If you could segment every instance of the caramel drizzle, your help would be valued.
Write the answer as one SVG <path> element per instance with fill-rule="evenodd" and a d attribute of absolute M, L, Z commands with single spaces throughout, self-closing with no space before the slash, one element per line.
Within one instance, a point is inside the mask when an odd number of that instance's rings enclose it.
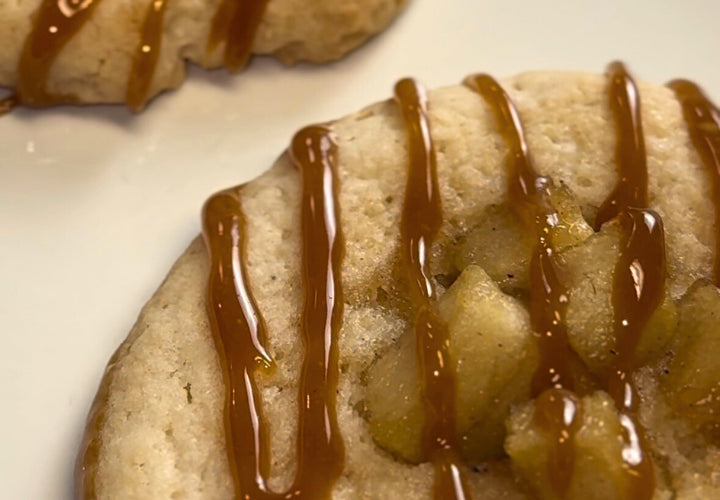
<path fill-rule="evenodd" d="M 628 479 L 627 497 L 635 499 L 651 499 L 655 488 L 655 476 L 652 461 L 642 428 L 637 419 L 638 401 L 637 392 L 631 378 L 636 367 L 635 352 L 644 329 L 653 313 L 662 302 L 666 275 L 666 263 L 663 225 L 660 216 L 647 208 L 648 179 L 639 96 L 634 82 L 622 64 L 616 61 L 608 67 L 610 106 L 617 126 L 616 162 L 618 170 L 618 181 L 613 191 L 601 207 L 595 225 L 598 230 L 604 223 L 617 216 L 623 228 L 620 255 L 615 267 L 612 299 L 616 342 L 615 355 L 606 380 L 606 386 L 620 414 L 620 422 L 624 430 L 622 455 Z"/>
<path fill-rule="evenodd" d="M 298 468 L 291 488 L 285 493 L 273 493 L 267 485 L 269 462 L 266 424 L 263 417 L 259 394 L 253 375 L 256 370 L 273 370 L 273 361 L 265 348 L 266 334 L 263 320 L 251 293 L 247 279 L 245 245 L 245 224 L 238 190 L 223 191 L 209 199 L 204 210 L 204 237 L 210 254 L 211 268 L 208 297 L 208 310 L 211 326 L 222 364 L 226 387 L 225 421 L 229 455 L 237 499 L 330 498 L 332 487 L 343 470 L 344 448 L 336 418 L 336 392 L 338 377 L 337 339 L 342 320 L 343 302 L 340 268 L 344 253 L 344 242 L 340 226 L 335 165 L 335 146 L 328 130 L 322 127 L 309 127 L 297 133 L 291 146 L 291 155 L 302 176 L 302 212 L 303 280 L 305 299 L 301 323 L 305 350 L 298 393 L 299 419 L 297 454 Z"/>
<path fill-rule="evenodd" d="M 421 374 L 423 401 L 425 416 L 422 438 L 422 447 L 425 458 L 433 461 L 435 472 L 434 499 L 470 499 L 459 465 L 461 461 L 458 449 L 455 416 L 455 390 L 454 367 L 449 350 L 449 336 L 447 326 L 439 317 L 435 306 L 436 292 L 430 277 L 429 259 L 433 240 L 441 226 L 443 217 L 438 182 L 435 152 L 430 133 L 427 115 L 427 100 L 424 89 L 411 79 L 403 79 L 395 85 L 395 99 L 400 109 L 407 133 L 409 162 L 401 224 L 402 264 L 409 281 L 411 299 L 415 309 L 414 327 L 417 353 Z"/>
<path fill-rule="evenodd" d="M 713 198 L 715 210 L 716 247 L 713 273 L 715 286 L 720 286 L 720 111 L 708 98 L 695 83 L 685 80 L 675 80 L 667 84 L 674 92 L 682 107 L 685 121 L 689 130 L 691 139 L 712 179 L 713 187 Z"/>
<path fill-rule="evenodd" d="M 147 10 L 140 34 L 140 38 L 134 54 L 126 92 L 126 103 L 129 108 L 135 111 L 139 111 L 144 107 L 160 54 L 165 10 L 169 0 L 152 0 Z"/>
<path fill-rule="evenodd" d="M 229 70 L 235 72 L 244 68 L 250 56 L 255 35 L 263 16 L 268 0 L 223 0 L 213 18 L 207 46 L 207 51 L 212 51 L 221 43 L 225 42 L 224 57 L 224 65 Z"/>
<path fill-rule="evenodd" d="M 613 62 L 608 67 L 609 83 L 609 102 L 616 125 L 618 141 L 615 154 L 618 173 L 618 180 L 612 192 L 600 207 L 595 223 L 595 230 L 599 231 L 603 224 L 617 216 L 628 207 L 643 208 L 648 205 L 648 180 L 646 154 L 642 127 L 639 95 L 635 84 L 621 62 Z"/>
<path fill-rule="evenodd" d="M 264 322 L 248 286 L 244 242 L 245 222 L 237 189 L 222 192 L 209 199 L 204 210 L 204 235 L 211 259 L 208 311 L 226 382 L 225 423 L 236 493 L 239 498 L 270 499 L 312 497 L 327 498 L 343 467 L 344 449 L 336 421 L 337 337 L 342 318 L 342 293 L 339 269 L 345 247 L 339 225 L 335 159 L 336 149 L 326 129 L 314 126 L 297 133 L 290 152 L 303 177 L 302 229 L 303 233 L 303 282 L 307 293 L 302 322 L 306 351 L 300 383 L 299 409 L 298 472 L 288 493 L 273 493 L 267 486 L 269 459 L 266 428 L 254 375 L 255 370 L 273 371 L 274 363 L 264 346 L 266 339 Z M 634 368 L 634 353 L 645 325 L 662 300 L 665 277 L 664 234 L 660 217 L 647 208 L 647 172 L 638 95 L 633 81 L 619 62 L 610 65 L 610 103 L 618 128 L 617 160 L 619 175 L 618 183 L 599 211 L 595 229 L 617 216 L 625 232 L 616 269 L 612 298 L 618 351 L 606 384 L 620 411 L 621 426 L 625 429 L 623 459 L 628 469 L 630 498 L 652 498 L 655 476 L 640 425 L 636 423 L 637 397 L 631 378 Z M 573 440 L 580 424 L 580 403 L 572 392 L 575 378 L 570 361 L 575 355 L 569 346 L 565 322 L 567 296 L 558 275 L 550 232 L 558 217 L 549 199 L 549 180 L 536 172 L 517 111 L 500 85 L 487 75 L 477 75 L 464 82 L 492 106 L 501 132 L 510 148 L 508 193 L 514 209 L 538 238 L 531 262 L 531 319 L 542 357 L 531 388 L 536 401 L 534 420 L 557 445 L 550 450 L 549 475 L 558 496 L 566 495 L 574 462 Z M 469 498 L 459 466 L 454 416 L 455 381 L 450 366 L 448 332 L 434 308 L 435 290 L 429 275 L 428 253 L 442 221 L 435 154 L 428 128 L 425 93 L 413 80 L 398 81 L 395 92 L 408 133 L 410 163 L 402 221 L 403 259 L 417 311 L 415 329 L 422 371 L 426 422 L 423 434 L 423 451 L 436 465 L 435 498 Z M 716 220 L 720 219 L 720 123 L 718 111 L 694 83 L 679 79 L 669 84 L 682 104 L 691 137 L 714 179 Z M 87 465 L 97 461 L 98 444 L 94 438 L 83 446 L 76 479 L 85 499 L 94 495 L 94 470 Z M 103 414 L 91 413 L 89 426 L 98 427 Z M 0 107 L 15 105 L 15 95 L 1 100 Z M 716 283 L 720 256 L 720 250 L 716 252 Z"/>
<path fill-rule="evenodd" d="M 570 484 L 574 461 L 574 437 L 581 424 L 580 402 L 573 393 L 575 382 L 571 361 L 575 356 L 568 341 L 566 319 L 568 298 L 566 290 L 560 279 L 552 241 L 552 228 L 559 222 L 558 215 L 549 198 L 550 179 L 538 174 L 529 150 L 519 114 L 508 95 L 492 77 L 482 74 L 466 78 L 465 85 L 481 95 L 491 107 L 497 121 L 499 130 L 510 150 L 507 158 L 508 178 L 508 195 L 514 211 L 524 222 L 527 229 L 535 236 L 536 242 L 530 264 L 530 319 L 540 353 L 540 361 L 532 381 L 532 395 L 537 399 L 533 418 L 551 443 L 548 470 L 553 488 L 559 497 L 564 497 Z"/>
<path fill-rule="evenodd" d="M 26 39 L 19 61 L 18 72 L 18 82 L 16 90 L 20 102 L 30 105 L 46 105 L 55 104 L 62 101 L 72 102 L 76 100 L 71 96 L 52 95 L 46 92 L 45 85 L 51 65 L 64 47 L 69 42 L 88 20 L 101 0 L 44 0 L 35 13 L 32 30 Z"/>
<path fill-rule="evenodd" d="M 8 112 L 18 103 L 35 106 L 51 105 L 63 102 L 77 102 L 77 97 L 70 95 L 54 95 L 47 92 L 46 87 L 47 78 L 53 63 L 67 43 L 76 35 L 89 19 L 101 0 L 44 0 L 33 16 L 33 26 L 25 41 L 18 65 L 18 80 L 15 97 L 0 100 L 0 116 Z M 210 52 L 220 43 L 225 43 L 224 64 L 230 70 L 237 71 L 247 65 L 255 35 L 264 13 L 268 0 L 223 0 L 213 17 L 207 48 Z M 126 91 L 126 104 L 131 110 L 138 111 L 144 107 L 157 64 L 161 45 L 164 15 L 169 0 L 152 0 L 147 10 L 141 29 L 140 38 L 134 54 Z"/>

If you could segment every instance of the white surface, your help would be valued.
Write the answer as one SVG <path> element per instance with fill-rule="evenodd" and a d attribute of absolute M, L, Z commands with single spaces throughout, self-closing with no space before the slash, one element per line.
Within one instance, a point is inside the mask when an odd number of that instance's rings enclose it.
<path fill-rule="evenodd" d="M 408 9 L 387 32 L 339 63 L 327 66 L 284 68 L 270 60 L 255 60 L 249 70 L 239 76 L 193 71 L 187 83 L 178 91 L 158 98 L 144 113 L 135 116 L 118 107 L 62 108 L 38 112 L 20 110 L 0 119 L 0 319 L 3 330 L 0 369 L 0 499 L 70 498 L 73 464 L 87 412 L 107 360 L 129 330 L 144 302 L 150 297 L 173 262 L 199 230 L 199 210 L 205 198 L 215 190 L 245 181 L 269 167 L 299 126 L 336 117 L 390 96 L 396 78 L 414 75 L 429 86 L 454 84 L 471 72 L 485 71 L 501 76 L 534 69 L 574 69 L 602 72 L 609 61 L 622 58 L 637 78 L 660 83 L 681 75 L 699 82 L 718 103 L 720 99 L 719 31 L 720 1 L 586 1 L 412 0 Z"/>

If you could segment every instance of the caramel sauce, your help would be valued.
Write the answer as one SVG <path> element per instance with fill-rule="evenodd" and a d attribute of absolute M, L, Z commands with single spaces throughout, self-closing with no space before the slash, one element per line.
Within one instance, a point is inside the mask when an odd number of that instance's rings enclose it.
<path fill-rule="evenodd" d="M 238 499 L 330 498 L 332 487 L 343 470 L 344 447 L 336 419 L 336 393 L 338 373 L 337 335 L 342 321 L 343 303 L 340 268 L 344 252 L 337 195 L 336 148 L 327 129 L 313 126 L 299 132 L 292 142 L 291 155 L 302 176 L 303 285 L 306 294 L 301 324 L 305 350 L 298 396 L 299 407 L 298 468 L 291 488 L 285 493 L 272 492 L 266 485 L 270 467 L 266 425 L 254 376 L 257 371 L 273 372 L 274 363 L 266 349 L 265 325 L 249 287 L 246 270 L 245 225 L 239 190 L 226 190 L 211 197 L 204 209 L 204 235 L 210 256 L 211 268 L 208 292 L 208 313 L 226 384 L 225 422 L 229 457 Z M 648 177 L 637 87 L 620 62 L 609 65 L 611 109 L 617 126 L 617 184 L 598 212 L 595 228 L 616 217 L 623 228 L 620 256 L 615 268 L 612 300 L 617 353 L 605 382 L 617 406 L 624 431 L 622 457 L 628 476 L 627 498 L 652 499 L 656 478 L 641 427 L 637 421 L 638 397 L 632 381 L 636 352 L 644 327 L 662 301 L 666 276 L 664 233 L 661 217 L 647 207 Z M 532 382 L 532 395 L 537 399 L 533 419 L 551 441 L 547 465 L 551 483 L 558 497 L 566 496 L 575 463 L 574 437 L 582 421 L 582 407 L 574 392 L 577 378 L 572 361 L 577 357 L 569 345 L 565 320 L 568 299 L 554 253 L 551 230 L 559 219 L 549 197 L 550 180 L 538 174 L 529 151 L 519 114 L 499 84 L 488 75 L 476 75 L 464 83 L 489 102 L 508 147 L 508 197 L 514 210 L 537 240 L 531 261 L 530 319 L 540 352 L 540 363 Z M 409 166 L 401 224 L 402 261 L 416 315 L 414 324 L 426 419 L 422 437 L 423 453 L 435 465 L 435 499 L 470 499 L 461 471 L 455 425 L 455 385 L 447 328 L 435 308 L 436 293 L 430 272 L 429 253 L 443 220 L 434 147 L 430 136 L 425 91 L 409 78 L 396 84 L 395 95 L 407 131 Z M 682 105 L 692 140 L 713 177 L 716 205 L 716 219 L 720 221 L 720 113 L 693 83 L 681 80 L 670 83 Z M 76 482 L 84 498 L 95 497 L 94 472 L 99 446 L 95 432 L 104 418 L 97 401 L 105 398 L 109 381 L 101 386 L 89 418 L 88 431 L 78 465 Z M 161 25 L 165 0 L 156 1 L 147 16 Z M 217 15 L 225 8 L 225 19 L 235 19 L 240 7 L 226 0 Z M 720 251 L 716 251 L 715 274 L 718 279 Z M 0 103 L 13 106 L 13 95 Z"/>
<path fill-rule="evenodd" d="M 33 16 L 33 27 L 24 44 L 18 67 L 18 81 L 16 92 L 20 103 L 37 106 L 55 104 L 61 102 L 72 102 L 76 100 L 73 96 L 53 95 L 46 92 L 45 85 L 52 64 L 63 48 L 86 23 L 101 0 L 44 0 Z"/>
<path fill-rule="evenodd" d="M 42 106 L 63 103 L 75 103 L 79 100 L 73 95 L 55 95 L 47 92 L 46 83 L 52 64 L 68 42 L 74 37 L 91 17 L 94 10 L 102 0 L 44 0 L 33 16 L 33 26 L 25 41 L 18 65 L 18 81 L 15 91 L 16 97 L 0 99 L 0 116 L 8 112 L 18 103 L 34 106 Z M 255 34 L 264 14 L 267 0 L 222 0 L 212 20 L 207 50 L 213 50 L 219 43 L 225 43 L 224 65 L 232 71 L 238 71 L 246 65 L 250 55 Z M 126 105 L 134 111 L 139 111 L 144 107 L 156 68 L 160 52 L 163 29 L 163 20 L 168 0 L 151 0 L 140 31 L 140 38 L 133 57 L 126 90 Z"/>
<path fill-rule="evenodd" d="M 244 236 L 245 224 L 238 190 L 223 191 L 209 199 L 204 210 L 204 235 L 210 256 L 211 266 L 208 299 L 208 310 L 213 334 L 220 356 L 226 387 L 225 419 L 229 458 L 234 478 L 236 498 L 249 499 L 330 498 L 332 487 L 343 470 L 344 447 L 336 419 L 336 392 L 338 376 L 337 339 L 342 320 L 343 302 L 340 268 L 344 253 L 344 242 L 340 226 L 335 165 L 335 146 L 327 129 L 320 127 L 309 127 L 297 133 L 291 146 L 291 155 L 302 176 L 302 211 L 301 220 L 303 248 L 302 269 L 305 298 L 301 323 L 305 349 L 298 394 L 299 418 L 297 454 L 298 466 L 293 484 L 286 493 L 274 493 L 268 487 L 269 459 L 266 424 L 263 418 L 260 398 L 253 376 L 256 370 L 272 370 L 273 362 L 265 347 L 266 335 L 263 320 L 248 286 Z"/>
<path fill-rule="evenodd" d="M 126 105 L 134 111 L 140 111 L 144 106 L 155 71 L 161 48 L 164 14 L 169 0 L 152 0 L 147 10 L 140 34 L 140 38 L 134 54 L 126 92 Z"/>
<path fill-rule="evenodd" d="M 604 223 L 614 218 L 627 207 L 643 208 L 647 206 L 648 179 L 645 147 L 642 127 L 639 94 L 634 82 L 621 62 L 613 62 L 608 66 L 609 86 L 609 101 L 617 131 L 616 164 L 618 172 L 618 180 L 612 192 L 600 207 L 595 223 L 595 229 L 597 232 Z"/>
<path fill-rule="evenodd" d="M 479 93 L 491 107 L 498 124 L 498 128 L 510 150 L 507 157 L 508 179 L 508 196 L 512 207 L 536 240 L 530 264 L 530 320 L 540 353 L 540 361 L 532 381 L 532 396 L 536 398 L 534 419 L 551 443 L 548 471 L 553 488 L 560 498 L 564 496 L 571 482 L 574 460 L 574 437 L 580 425 L 579 401 L 571 392 L 576 384 L 571 362 L 575 356 L 568 342 L 566 318 L 568 298 L 566 290 L 560 279 L 550 231 L 559 221 L 558 214 L 552 205 L 549 194 L 550 180 L 538 174 L 528 148 L 519 114 L 509 97 L 498 83 L 489 75 L 478 75 L 467 78 L 464 85 Z"/>
<path fill-rule="evenodd" d="M 628 478 L 627 497 L 635 499 L 651 499 L 655 489 L 655 476 L 652 461 L 642 428 L 637 419 L 637 392 L 631 378 L 636 367 L 635 352 L 648 321 L 663 299 L 666 274 L 666 260 L 663 225 L 660 216 L 647 208 L 648 177 L 642 127 L 639 96 L 634 82 L 622 64 L 615 61 L 608 68 L 610 106 L 615 120 L 617 133 L 616 159 L 618 171 L 618 180 L 616 186 L 599 211 L 595 225 L 597 230 L 607 221 L 618 216 L 623 229 L 620 255 L 614 271 L 612 299 L 617 354 L 613 360 L 606 382 L 606 386 L 620 414 L 620 422 L 624 430 L 622 458 Z"/>
<path fill-rule="evenodd" d="M 624 236 L 621 245 L 622 250 L 615 268 L 612 299 L 616 340 L 615 357 L 606 381 L 608 392 L 614 400 L 620 414 L 620 423 L 624 429 L 622 458 L 627 467 L 629 483 L 628 497 L 635 499 L 649 499 L 653 497 L 655 478 L 652 461 L 642 428 L 637 420 L 638 396 L 631 378 L 636 367 L 634 355 L 644 329 L 653 313 L 662 302 L 666 275 L 664 233 L 661 218 L 652 210 L 627 208 L 620 215 Z"/>
<path fill-rule="evenodd" d="M 720 287 L 720 111 L 708 98 L 696 84 L 686 80 L 674 80 L 668 84 L 680 102 L 691 139 L 712 179 L 713 189 L 713 198 L 715 210 L 715 231 L 716 241 L 714 267 L 714 283 Z"/>
<path fill-rule="evenodd" d="M 574 438 L 581 426 L 582 419 L 580 402 L 574 393 L 566 389 L 554 387 L 543 391 L 536 399 L 533 421 L 543 432 L 548 440 L 554 444 L 548 448 L 547 466 L 548 474 L 553 489 L 559 498 L 566 498 L 572 477 L 575 460 Z"/>
<path fill-rule="evenodd" d="M 266 332 L 264 321 L 258 309 L 247 282 L 245 239 L 245 222 L 237 190 L 228 190 L 215 195 L 206 202 L 203 212 L 203 233 L 210 257 L 210 271 L 208 291 L 208 315 L 223 371 L 226 392 L 224 416 L 229 459 L 234 476 L 236 494 L 254 486 L 265 492 L 265 478 L 269 472 L 269 457 L 267 451 L 267 434 L 258 392 L 253 376 L 256 369 L 271 370 L 274 363 L 265 348 Z"/>
<path fill-rule="evenodd" d="M 427 101 L 424 90 L 412 79 L 403 79 L 395 85 L 395 96 L 406 128 L 408 143 L 408 175 L 401 221 L 401 261 L 410 285 L 410 294 L 415 310 L 414 327 L 417 353 L 420 369 L 425 419 L 422 438 L 422 448 L 425 458 L 433 462 L 435 471 L 434 499 L 470 499 L 459 465 L 461 461 L 458 449 L 455 416 L 455 372 L 449 349 L 449 334 L 446 324 L 440 319 L 436 310 L 436 292 L 430 276 L 429 261 L 433 240 L 440 228 L 443 219 L 434 146 L 431 139 L 427 114 Z"/>
<path fill-rule="evenodd" d="M 224 56 L 224 66 L 231 71 L 239 71 L 246 65 L 250 55 L 256 31 L 262 19 L 268 0 L 222 0 L 213 18 L 207 46 L 207 51 L 212 51 L 221 43 L 225 43 Z"/>

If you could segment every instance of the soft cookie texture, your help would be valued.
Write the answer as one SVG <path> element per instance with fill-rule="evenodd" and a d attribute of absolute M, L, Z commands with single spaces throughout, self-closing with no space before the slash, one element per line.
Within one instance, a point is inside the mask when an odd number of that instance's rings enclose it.
<path fill-rule="evenodd" d="M 345 445 L 345 468 L 332 493 L 335 499 L 431 499 L 433 470 L 430 463 L 418 463 L 415 434 L 396 436 L 382 417 L 406 419 L 405 432 L 414 432 L 413 393 L 409 389 L 390 406 L 372 395 L 375 386 L 396 392 L 410 329 L 398 267 L 400 219 L 408 162 L 406 133 L 396 103 L 387 100 L 331 124 L 338 144 L 341 220 L 347 250 L 342 269 L 345 309 L 339 345 L 338 419 Z M 205 310 L 208 264 L 203 242 L 194 240 L 148 305 L 107 369 L 88 432 L 98 457 L 90 466 L 98 498 L 233 498 L 232 481 L 226 456 L 223 420 L 223 381 Z M 436 150 L 444 223 L 432 250 L 432 270 L 441 292 L 440 311 L 450 323 L 451 338 L 470 340 L 463 319 L 487 313 L 505 326 L 492 330 L 493 348 L 454 353 L 472 377 L 472 363 L 495 366 L 480 387 L 491 387 L 496 376 L 504 381 L 496 404 L 474 403 L 464 397 L 485 397 L 470 380 L 459 379 L 459 409 L 501 422 L 495 427 L 478 429 L 467 415 L 457 419 L 470 436 L 489 436 L 488 448 L 462 448 L 466 459 L 465 476 L 473 498 L 527 498 L 535 457 L 542 456 L 542 443 L 531 425 L 531 402 L 525 395 L 527 374 L 516 367 L 518 356 L 535 363 L 524 296 L 467 252 L 474 234 L 506 207 L 506 148 L 491 110 L 477 94 L 462 86 L 429 92 L 429 122 Z M 298 375 L 303 349 L 298 327 L 303 298 L 300 251 L 300 175 L 284 154 L 269 172 L 240 189 L 245 216 L 249 283 L 268 326 L 268 347 L 279 368 L 270 376 L 256 375 L 270 434 L 272 490 L 283 491 L 291 483 L 295 468 Z M 663 87 L 639 84 L 648 163 L 650 205 L 664 219 L 668 260 L 668 313 L 660 323 L 676 340 L 684 324 L 691 332 L 698 328 L 695 295 L 709 303 L 720 303 L 715 287 L 697 279 L 712 277 L 714 234 L 711 182 L 690 141 L 679 105 L 671 91 Z M 571 194 L 589 225 L 617 179 L 614 154 L 616 132 L 608 104 L 606 77 L 600 75 L 537 73 L 501 80 L 519 110 L 538 171 Z M 720 454 L 717 435 L 695 427 L 696 417 L 674 407 L 671 401 L 692 376 L 681 356 L 702 357 L 702 349 L 662 338 L 663 347 L 636 376 L 641 395 L 640 422 L 645 426 L 658 477 L 655 498 L 714 498 L 720 496 Z M 587 413 L 577 441 L 587 452 L 579 462 L 581 476 L 607 464 L 609 478 L 617 467 L 598 446 L 614 442 L 615 412 L 608 394 L 599 389 L 585 397 Z M 577 231 L 588 244 L 613 248 L 613 224 L 599 233 Z M 586 257 L 573 260 L 579 244 L 561 252 L 570 267 L 585 265 Z M 719 328 L 706 321 L 701 329 L 718 342 Z M 572 346 L 584 356 L 594 341 L 579 340 Z M 495 229 L 512 245 L 512 227 Z M 569 491 L 596 498 L 578 482 Z M 601 494 L 615 498 L 610 484 Z M 476 359 L 497 352 L 497 359 Z M 578 334 L 570 324 L 571 343 Z"/>
<path fill-rule="evenodd" d="M 300 61 L 324 62 L 337 59 L 386 27 L 404 5 L 407 0 L 354 0 L 343 2 L 328 0 L 270 0 L 255 36 L 252 53 L 259 55 L 273 55 L 288 65 Z M 124 102 L 127 83 L 134 53 L 139 40 L 141 28 L 150 0 L 101 0 L 90 19 L 63 49 L 53 64 L 46 83 L 46 91 L 52 95 L 69 95 L 84 103 L 107 103 Z M 210 52 L 206 50 L 212 20 L 221 0 L 170 0 L 167 5 L 158 63 L 148 94 L 148 99 L 163 90 L 179 86 L 185 77 L 187 60 L 208 68 L 222 66 L 224 43 Z M 19 59 L 26 39 L 31 30 L 34 15 L 43 0 L 0 0 L 0 10 L 3 14 L 3 28 L 0 32 L 0 86 L 13 87 L 17 84 Z"/>

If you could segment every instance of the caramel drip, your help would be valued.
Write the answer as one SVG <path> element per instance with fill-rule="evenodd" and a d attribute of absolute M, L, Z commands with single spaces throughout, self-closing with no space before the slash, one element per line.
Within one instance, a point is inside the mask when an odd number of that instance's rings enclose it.
<path fill-rule="evenodd" d="M 635 367 L 635 352 L 643 331 L 653 313 L 663 300 L 664 283 L 666 279 L 664 233 L 661 218 L 652 210 L 625 208 L 620 216 L 623 232 L 622 250 L 615 268 L 612 299 L 616 340 L 615 357 L 606 381 L 608 392 L 614 400 L 620 413 L 620 423 L 624 429 L 622 458 L 628 467 L 627 473 L 629 481 L 628 498 L 639 499 L 649 499 L 653 496 L 655 480 L 652 462 L 642 428 L 637 420 L 638 400 L 637 391 L 632 381 L 632 377 Z"/>
<path fill-rule="evenodd" d="M 268 0 L 222 0 L 213 18 L 207 46 L 207 51 L 212 51 L 221 43 L 225 43 L 224 56 L 224 66 L 231 71 L 239 71 L 246 65 L 251 52 L 255 34 L 262 19 Z"/>
<path fill-rule="evenodd" d="M 126 105 L 134 111 L 140 111 L 144 106 L 155 71 L 161 48 L 164 15 L 169 0 L 152 0 L 147 10 L 140 34 L 140 38 L 134 54 L 126 92 Z"/>
<path fill-rule="evenodd" d="M 572 393 L 575 383 L 571 362 L 575 355 L 570 347 L 567 334 L 566 317 L 568 298 L 565 288 L 561 281 L 552 243 L 551 230 L 559 222 L 558 215 L 549 198 L 550 179 L 538 174 L 528 148 L 520 117 L 510 98 L 496 81 L 488 75 L 476 75 L 465 80 L 466 86 L 479 93 L 491 107 L 498 123 L 498 127 L 510 150 L 508 156 L 508 196 L 512 207 L 536 240 L 530 264 L 530 319 L 540 353 L 540 361 L 532 382 L 532 394 L 536 399 L 534 420 L 543 430 L 549 442 L 555 444 L 551 447 L 548 471 L 553 487 L 559 497 L 563 497 L 570 484 L 574 461 L 573 439 L 580 425 L 579 401 Z"/>
<path fill-rule="evenodd" d="M 614 218 L 627 207 L 644 208 L 648 203 L 647 199 L 648 181 L 646 155 L 641 119 L 640 101 L 636 85 L 621 62 L 613 62 L 607 67 L 610 81 L 609 90 L 610 107 L 616 124 L 618 143 L 616 150 L 616 164 L 618 172 L 618 181 L 612 192 L 600 207 L 595 223 L 595 228 L 597 232 L 604 223 Z"/>
<path fill-rule="evenodd" d="M 713 198 L 715 209 L 715 219 L 716 241 L 714 268 L 714 283 L 720 287 L 720 111 L 708 98 L 696 84 L 686 80 L 675 80 L 669 83 L 669 87 L 674 91 L 682 107 L 684 116 L 692 141 L 712 179 L 713 187 Z"/>
<path fill-rule="evenodd" d="M 18 82 L 16 90 L 19 102 L 31 105 L 46 105 L 62 102 L 72 102 L 76 99 L 72 96 L 59 96 L 48 94 L 45 88 L 47 77 L 53 62 L 64 47 L 88 20 L 101 0 L 44 0 L 34 15 L 32 30 L 25 41 L 19 62 L 18 71 Z"/>
<path fill-rule="evenodd" d="M 574 392 L 561 388 L 553 387 L 542 392 L 535 401 L 535 410 L 533 414 L 533 423 L 539 427 L 549 442 L 554 443 L 548 449 L 547 466 L 549 479 L 553 489 L 559 498 L 566 498 L 572 477 L 575 460 L 575 454 L 574 439 L 581 426 L 582 419 L 580 402 Z"/>
<path fill-rule="evenodd" d="M 609 91 L 610 104 L 616 124 L 617 132 L 616 158 L 618 170 L 618 181 L 613 191 L 603 204 L 596 220 L 596 228 L 618 215 L 623 229 L 620 254 L 614 273 L 612 300 L 616 342 L 615 355 L 606 382 L 607 388 L 620 414 L 620 422 L 624 430 L 622 458 L 626 466 L 628 481 L 627 498 L 640 499 L 652 499 L 655 487 L 655 476 L 652 462 L 641 426 L 637 420 L 637 391 L 632 381 L 632 376 L 636 366 L 635 352 L 648 321 L 663 299 L 666 269 L 664 234 L 662 220 L 658 214 L 647 208 L 648 179 L 639 98 L 636 86 L 622 64 L 615 61 L 608 68 L 610 82 Z"/>
<path fill-rule="evenodd" d="M 344 302 L 341 278 L 341 265 L 345 251 L 340 222 L 336 166 L 336 147 L 327 129 L 317 126 L 303 129 L 294 136 L 291 151 L 293 160 L 302 173 L 303 183 L 302 218 L 303 252 L 303 284 L 306 291 L 302 320 L 302 330 L 306 354 L 303 364 L 300 381 L 301 393 L 297 400 L 303 409 L 299 422 L 298 475 L 292 491 L 298 496 L 313 498 L 330 498 L 332 486 L 342 472 L 344 463 L 344 447 L 336 418 L 336 391 L 338 379 L 338 334 L 342 323 Z"/>
<path fill-rule="evenodd" d="M 250 290 L 247 278 L 244 232 L 245 223 L 238 192 L 233 190 L 221 192 L 208 200 L 204 210 L 204 237 L 210 254 L 211 268 L 208 296 L 208 312 L 215 341 L 219 352 L 226 385 L 225 418 L 229 458 L 234 477 L 236 498 L 248 499 L 330 498 L 332 487 L 343 470 L 344 449 L 336 418 L 336 392 L 338 376 L 337 338 L 343 315 L 343 299 L 340 272 L 344 251 L 344 243 L 339 223 L 334 144 L 327 129 L 320 127 L 308 127 L 297 134 L 292 142 L 291 155 L 302 176 L 302 200 L 303 280 L 305 300 L 301 322 L 305 351 L 298 393 L 299 419 L 296 477 L 288 493 L 273 493 L 267 486 L 269 459 L 266 424 L 263 418 L 259 393 L 253 377 L 254 371 L 272 369 L 273 363 L 264 346 L 266 337 L 264 323 Z"/>
<path fill-rule="evenodd" d="M 449 350 L 449 335 L 447 326 L 438 315 L 435 302 L 436 294 L 430 277 L 429 258 L 434 238 L 441 226 L 443 217 L 437 175 L 435 152 L 430 133 L 427 115 L 427 101 L 424 90 L 412 79 L 403 79 L 395 85 L 395 96 L 407 131 L 409 164 L 401 224 L 402 263 L 410 285 L 410 294 L 415 310 L 414 327 L 417 353 L 421 374 L 425 419 L 422 438 L 422 447 L 425 458 L 432 461 L 435 469 L 434 499 L 470 499 L 469 494 L 459 467 L 460 459 L 457 442 L 455 415 L 455 390 L 454 367 Z"/>
<path fill-rule="evenodd" d="M 266 339 L 265 325 L 249 287 L 246 269 L 245 234 L 245 223 L 239 196 L 236 190 L 228 190 L 216 194 L 207 201 L 203 211 L 203 233 L 210 257 L 210 271 L 208 291 L 208 313 L 223 372 L 226 392 L 224 416 L 229 459 L 234 476 L 237 498 L 243 498 L 239 493 L 254 486 L 265 492 L 265 479 L 269 471 L 269 458 L 266 445 L 267 433 L 258 390 L 253 377 L 255 370 L 271 370 L 275 366 L 264 346 Z"/>

